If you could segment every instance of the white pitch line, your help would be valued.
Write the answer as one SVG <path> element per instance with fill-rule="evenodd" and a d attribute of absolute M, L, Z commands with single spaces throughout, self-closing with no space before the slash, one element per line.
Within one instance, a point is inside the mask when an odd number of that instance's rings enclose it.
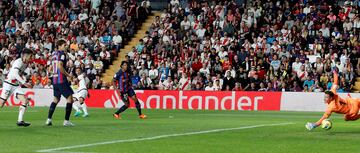
<path fill-rule="evenodd" d="M 153 140 L 165 138 L 183 136 L 196 135 L 200 134 L 213 133 L 219 132 L 236 130 L 249 129 L 263 127 L 278 126 L 294 124 L 296 123 L 292 123 L 288 122 L 288 123 L 267 124 L 247 126 L 232 128 L 227 128 L 210 130 L 194 132 L 182 133 L 174 134 L 162 135 L 144 138 L 128 139 L 118 140 L 102 142 L 88 144 L 78 145 L 63 147 L 49 149 L 39 150 L 35 151 L 38 152 L 52 152 L 65 150 L 70 149 L 82 148 L 87 147 L 91 147 L 95 146 L 113 144 L 118 143 L 133 142 L 151 140 Z"/>
<path fill-rule="evenodd" d="M 20 112 L 17 110 L 11 110 L 5 111 L 1 111 L 1 110 L 0 108 L 0 113 L 11 113 Z M 28 113 L 36 113 L 40 111 L 35 110 L 29 110 L 25 112 Z"/>

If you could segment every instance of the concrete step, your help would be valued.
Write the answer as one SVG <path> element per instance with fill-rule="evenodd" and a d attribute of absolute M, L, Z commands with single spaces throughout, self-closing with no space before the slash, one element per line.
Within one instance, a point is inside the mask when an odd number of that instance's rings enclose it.
<path fill-rule="evenodd" d="M 157 17 L 155 16 L 160 16 L 162 12 L 154 11 L 152 15 L 150 15 L 136 32 L 136 33 L 133 37 L 123 49 L 121 49 L 116 59 L 105 72 L 102 76 L 103 81 L 108 83 L 111 82 L 112 79 L 114 74 L 120 69 L 121 62 L 125 59 L 125 55 L 126 55 L 131 51 L 132 51 L 134 47 L 138 44 L 140 39 L 142 39 L 146 36 L 145 32 L 146 33 L 155 19 Z"/>
<path fill-rule="evenodd" d="M 353 85 L 353 89 L 358 90 L 360 90 L 360 82 L 355 82 L 354 87 Z"/>
<path fill-rule="evenodd" d="M 356 81 L 360 82 L 360 77 L 356 77 Z"/>

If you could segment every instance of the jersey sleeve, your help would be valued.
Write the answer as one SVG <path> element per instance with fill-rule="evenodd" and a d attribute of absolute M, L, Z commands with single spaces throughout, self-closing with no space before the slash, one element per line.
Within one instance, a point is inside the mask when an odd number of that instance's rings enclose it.
<path fill-rule="evenodd" d="M 121 75 L 121 71 L 120 70 L 114 75 L 113 79 L 115 80 L 119 80 L 119 79 Z"/>
<path fill-rule="evenodd" d="M 19 72 L 20 73 L 19 69 L 16 68 L 14 71 L 15 72 L 14 77 L 15 75 L 16 80 L 22 84 L 25 84 L 27 82 L 20 76 Z"/>
<path fill-rule="evenodd" d="M 331 90 L 336 96 L 337 94 L 337 92 L 336 92 L 338 85 L 338 74 L 336 73 L 334 73 L 334 81 L 332 85 Z"/>
<path fill-rule="evenodd" d="M 64 53 L 62 51 L 59 56 L 60 56 L 58 61 L 61 62 L 66 63 L 66 57 Z"/>

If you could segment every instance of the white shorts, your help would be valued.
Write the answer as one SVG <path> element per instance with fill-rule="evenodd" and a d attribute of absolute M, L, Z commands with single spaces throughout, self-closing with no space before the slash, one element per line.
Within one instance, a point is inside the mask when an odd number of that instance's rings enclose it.
<path fill-rule="evenodd" d="M 15 96 L 15 98 L 18 98 L 17 95 L 25 95 L 25 93 L 20 86 L 16 86 L 8 83 L 7 82 L 3 82 L 3 86 L 0 98 L 4 100 L 7 100 L 13 93 Z"/>
<path fill-rule="evenodd" d="M 78 100 L 81 98 L 85 99 L 87 97 L 88 93 L 88 91 L 86 90 L 81 90 L 79 91 L 74 94 L 73 93 L 73 98 L 77 99 Z"/>

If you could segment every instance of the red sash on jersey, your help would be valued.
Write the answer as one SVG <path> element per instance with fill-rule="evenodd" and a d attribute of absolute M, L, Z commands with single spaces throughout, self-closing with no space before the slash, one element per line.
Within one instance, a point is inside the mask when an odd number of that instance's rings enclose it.
<path fill-rule="evenodd" d="M 194 26 L 193 29 L 197 29 L 198 24 L 199 26 L 199 21 L 196 21 Z"/>
<path fill-rule="evenodd" d="M 223 45 L 226 45 L 227 41 L 228 43 L 228 38 L 225 38 L 223 41 Z"/>
<path fill-rule="evenodd" d="M 188 79 L 184 84 L 182 88 L 183 91 L 185 88 L 189 83 L 189 77 Z"/>

